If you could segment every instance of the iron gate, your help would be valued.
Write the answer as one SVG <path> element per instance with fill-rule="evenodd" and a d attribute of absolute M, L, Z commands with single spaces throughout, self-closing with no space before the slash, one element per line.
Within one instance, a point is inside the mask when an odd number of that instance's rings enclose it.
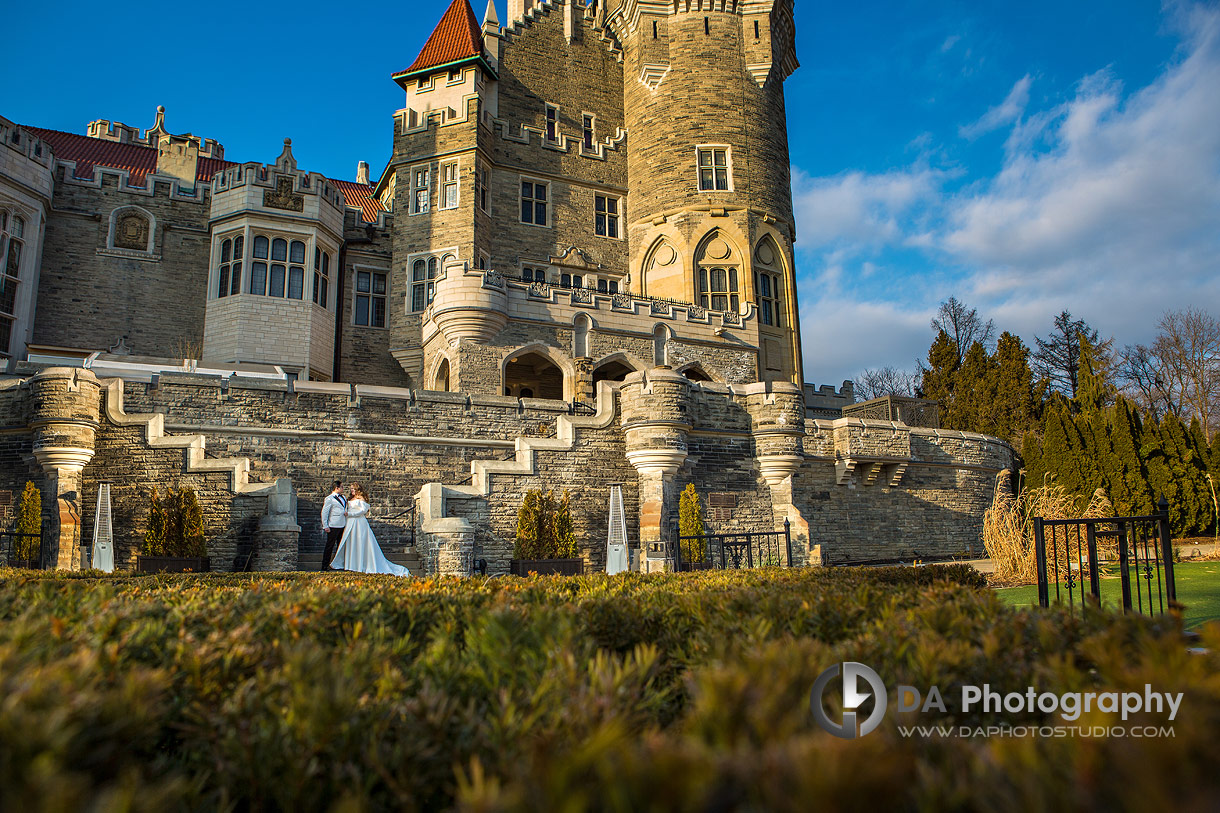
<path fill-rule="evenodd" d="M 1101 605 L 1102 568 L 1116 567 L 1121 584 L 1121 600 L 1124 611 L 1151 615 L 1162 614 L 1177 600 L 1167 502 L 1162 496 L 1154 515 L 1087 519 L 1032 519 L 1037 565 L 1039 605 L 1050 607 L 1052 588 L 1057 604 L 1066 600 L 1070 608 L 1084 608 L 1087 582 L 1088 595 L 1095 604 Z"/>
<path fill-rule="evenodd" d="M 681 536 L 676 528 L 673 539 L 677 540 L 671 545 L 671 557 L 675 571 L 701 569 L 736 569 L 775 566 L 790 567 L 794 565 L 792 551 L 789 520 L 785 518 L 783 531 L 712 534 Z M 702 562 L 692 562 L 684 561 L 682 552 L 683 542 L 700 541 L 705 542 L 708 558 Z"/>
<path fill-rule="evenodd" d="M 0 531 L 0 566 L 24 567 L 31 566 L 37 569 L 43 568 L 43 562 L 44 554 L 41 534 L 26 534 L 13 531 Z M 18 560 L 17 555 L 17 549 L 21 539 L 37 539 L 36 546 L 37 552 L 34 560 Z"/>

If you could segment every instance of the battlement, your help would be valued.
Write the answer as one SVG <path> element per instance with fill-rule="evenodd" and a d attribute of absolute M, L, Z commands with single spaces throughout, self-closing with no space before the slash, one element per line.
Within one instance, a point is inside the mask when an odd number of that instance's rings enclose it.
<path fill-rule="evenodd" d="M 172 200 L 205 204 L 209 198 L 207 185 L 190 185 L 182 179 L 175 176 L 158 173 L 149 173 L 142 176 L 125 169 L 86 163 L 83 171 L 76 160 L 57 160 L 56 183 L 101 189 L 105 187 L 107 177 L 115 188 L 125 193 L 144 195 L 151 198 L 162 197 Z M 81 175 L 86 170 L 89 175 Z"/>
<path fill-rule="evenodd" d="M 0 142 L 10 153 L 14 153 L 21 158 L 50 170 L 53 166 L 55 158 L 50 145 L 45 143 L 34 134 L 7 119 L 0 117 Z"/>
<path fill-rule="evenodd" d="M 806 413 L 810 418 L 827 418 L 832 419 L 842 417 L 844 409 L 855 402 L 853 381 L 845 380 L 838 391 L 833 385 L 823 385 L 819 387 L 812 384 L 805 384 L 803 391 Z"/>
<path fill-rule="evenodd" d="M 291 139 L 285 139 L 283 152 L 273 164 L 249 162 L 217 172 L 210 183 L 213 195 L 212 220 L 241 212 L 269 210 L 323 221 L 337 235 L 341 235 L 347 206 L 344 195 L 334 183 L 320 173 L 299 170 L 291 151 Z"/>
<path fill-rule="evenodd" d="M 169 134 L 164 125 L 165 110 L 164 106 L 158 106 L 154 125 L 146 130 L 127 125 L 121 122 L 102 119 L 91 121 L 87 126 L 86 134 L 91 138 L 118 143 L 158 147 L 160 138 Z M 186 133 L 174 137 L 190 143 L 197 151 L 200 158 L 224 159 L 224 146 L 215 140 Z"/>

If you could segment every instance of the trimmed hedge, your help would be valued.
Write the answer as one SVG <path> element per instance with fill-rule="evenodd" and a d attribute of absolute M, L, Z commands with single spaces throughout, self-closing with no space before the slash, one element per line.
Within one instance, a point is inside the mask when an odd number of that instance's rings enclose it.
<path fill-rule="evenodd" d="M 1220 724 L 1220 630 L 1204 632 L 1211 654 L 1187 655 L 1176 623 L 1091 613 L 1084 619 L 1005 608 L 968 567 L 904 569 L 799 569 L 675 575 L 466 580 L 304 574 L 113 577 L 0 571 L 0 797 L 6 809 L 328 808 L 514 810 L 762 809 L 807 810 L 808 806 L 947 809 L 1105 809 L 1177 805 L 1212 810 L 1220 796 L 1214 765 L 1214 732 Z M 839 741 L 816 728 L 809 712 L 809 686 L 824 668 L 845 659 L 871 664 L 889 685 L 985 683 L 1000 691 L 1133 687 L 1186 692 L 1173 740 L 911 740 L 899 738 L 892 713 L 879 731 L 857 741 Z M 947 722 L 988 724 L 994 716 L 962 714 L 948 694 Z"/>

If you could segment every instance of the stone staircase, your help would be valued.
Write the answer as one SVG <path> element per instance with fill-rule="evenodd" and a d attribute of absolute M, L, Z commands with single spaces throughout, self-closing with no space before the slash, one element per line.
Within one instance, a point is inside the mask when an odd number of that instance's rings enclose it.
<path fill-rule="evenodd" d="M 322 569 L 322 556 L 326 540 L 319 531 L 302 530 L 298 559 L 298 570 L 316 572 Z M 423 575 L 423 563 L 417 547 L 411 544 L 393 543 L 381 543 L 381 548 L 387 559 L 394 563 L 408 568 L 412 575 Z"/>

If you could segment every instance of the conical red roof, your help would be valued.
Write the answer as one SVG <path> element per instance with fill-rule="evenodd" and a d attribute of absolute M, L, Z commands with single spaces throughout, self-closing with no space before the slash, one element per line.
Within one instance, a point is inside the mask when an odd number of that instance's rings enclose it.
<path fill-rule="evenodd" d="M 408 69 L 394 73 L 396 77 L 421 71 L 482 55 L 483 47 L 482 33 L 468 0 L 453 0 L 413 64 Z"/>

